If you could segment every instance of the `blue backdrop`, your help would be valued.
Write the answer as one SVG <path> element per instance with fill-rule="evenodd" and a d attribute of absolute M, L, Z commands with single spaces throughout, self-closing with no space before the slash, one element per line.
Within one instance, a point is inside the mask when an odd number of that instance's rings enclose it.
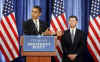
<path fill-rule="evenodd" d="M 22 35 L 23 33 L 22 29 L 22 25 L 23 21 L 25 21 L 30 18 L 31 18 L 31 10 L 34 5 L 40 5 L 40 6 L 42 9 L 42 16 L 39 18 L 47 22 L 48 21 L 49 23 L 48 11 L 48 7 L 49 9 L 48 5 L 50 1 L 52 2 L 52 0 L 20 0 L 16 0 L 16 21 L 19 35 Z M 73 15 L 77 16 L 79 21 L 78 20 L 78 24 L 77 27 L 82 30 L 86 32 L 87 32 L 88 26 L 88 4 L 90 0 L 64 0 L 64 8 L 65 6 L 66 18 L 68 22 L 68 17 L 72 15 Z M 0 62 L 5 62 L 5 61 L 1 53 L 0 54 Z M 2 2 L 0 2 L 1 5 Z M 1 1 L 2 1 L 4 0 L 0 0 Z"/>

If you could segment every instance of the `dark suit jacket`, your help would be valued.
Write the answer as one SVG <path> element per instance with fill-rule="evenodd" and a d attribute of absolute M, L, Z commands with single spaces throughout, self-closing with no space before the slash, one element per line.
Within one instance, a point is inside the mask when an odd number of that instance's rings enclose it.
<path fill-rule="evenodd" d="M 32 19 L 27 20 L 29 21 L 23 22 L 23 30 L 25 35 L 36 35 L 40 34 L 46 30 L 47 28 L 47 24 L 43 22 L 40 20 L 39 19 L 40 25 L 39 32 L 38 32 L 36 27 L 35 26 L 34 21 L 33 23 Z"/>
<path fill-rule="evenodd" d="M 85 53 L 85 49 L 86 45 L 85 42 L 86 44 L 85 40 L 85 36 L 84 32 L 80 31 L 81 30 L 76 29 L 74 40 L 74 43 L 72 43 L 71 37 L 70 30 L 65 31 L 63 37 L 62 35 L 61 43 L 63 51 L 63 62 L 71 62 L 67 56 L 69 54 L 77 54 L 78 55 L 74 62 L 83 62 L 84 61 L 83 57 Z"/>

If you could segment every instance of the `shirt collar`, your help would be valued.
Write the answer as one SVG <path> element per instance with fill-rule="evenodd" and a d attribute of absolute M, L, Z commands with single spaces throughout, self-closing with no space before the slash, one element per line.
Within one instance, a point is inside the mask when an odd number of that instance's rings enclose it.
<path fill-rule="evenodd" d="M 70 28 L 70 30 L 71 34 L 73 29 L 74 31 L 74 35 L 76 31 L 76 26 L 74 29 Z"/>
<path fill-rule="evenodd" d="M 33 19 L 33 21 L 34 23 L 39 22 L 39 19 L 35 19 L 37 20 Z"/>

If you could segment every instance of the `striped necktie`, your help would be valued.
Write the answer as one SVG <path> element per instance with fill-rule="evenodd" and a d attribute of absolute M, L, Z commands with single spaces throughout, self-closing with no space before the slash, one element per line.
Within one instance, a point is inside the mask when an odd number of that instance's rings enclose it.
<path fill-rule="evenodd" d="M 72 44 L 74 41 L 74 30 L 72 30 L 71 34 Z"/>

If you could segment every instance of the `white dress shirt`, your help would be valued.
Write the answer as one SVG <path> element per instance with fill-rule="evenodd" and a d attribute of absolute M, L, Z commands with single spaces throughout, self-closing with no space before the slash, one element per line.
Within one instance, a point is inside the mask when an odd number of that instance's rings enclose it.
<path fill-rule="evenodd" d="M 76 26 L 74 29 L 70 28 L 71 37 L 72 41 L 72 43 L 74 43 L 74 39 L 76 30 Z M 73 34 L 72 32 L 73 30 Z"/>
<path fill-rule="evenodd" d="M 70 28 L 70 32 L 71 34 L 73 29 L 73 31 L 75 36 L 76 28 L 76 26 L 74 29 Z"/>
<path fill-rule="evenodd" d="M 40 24 L 39 20 L 40 19 L 34 20 L 33 18 L 33 21 L 36 27 L 38 32 L 39 32 L 40 25 L 39 22 Z"/>

